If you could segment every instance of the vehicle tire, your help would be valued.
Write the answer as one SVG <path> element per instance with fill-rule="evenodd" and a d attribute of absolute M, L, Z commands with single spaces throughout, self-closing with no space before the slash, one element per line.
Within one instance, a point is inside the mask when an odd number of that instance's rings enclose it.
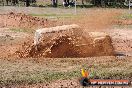
<path fill-rule="evenodd" d="M 84 78 L 84 77 L 80 80 L 80 84 L 83 86 L 87 86 L 90 85 L 90 82 L 88 78 Z"/>

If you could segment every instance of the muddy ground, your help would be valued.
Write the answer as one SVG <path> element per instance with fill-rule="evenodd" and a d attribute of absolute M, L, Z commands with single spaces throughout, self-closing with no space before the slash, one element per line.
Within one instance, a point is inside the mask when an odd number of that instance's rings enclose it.
<path fill-rule="evenodd" d="M 78 10 L 79 14 L 80 15 L 75 16 L 71 16 L 65 17 L 62 15 L 60 16 L 63 16 L 59 18 L 53 15 L 54 16 L 51 16 L 56 18 L 54 19 L 50 19 L 50 17 L 45 17 L 47 18 L 50 20 L 51 20 L 51 25 L 49 26 L 52 26 L 52 21 L 52 20 L 56 22 L 53 26 L 57 25 L 70 24 L 75 23 L 73 24 L 77 24 L 82 27 L 83 27 L 85 31 L 99 31 L 108 33 L 111 37 L 112 39 L 112 43 L 114 47 L 117 58 L 108 56 L 108 58 L 111 58 L 112 60 L 113 61 L 117 59 L 123 58 L 124 59 L 131 59 L 132 53 L 132 32 L 131 27 L 132 19 L 128 19 L 122 20 L 122 19 L 118 21 L 119 18 L 122 14 L 127 13 L 127 12 L 128 11 L 119 9 L 120 10 L 112 9 L 101 9 L 93 8 L 95 9 L 90 9 L 85 11 L 84 9 L 82 10 Z M 15 52 L 24 44 L 28 44 L 28 42 L 33 42 L 34 32 L 34 30 L 37 29 L 36 25 L 35 28 L 35 29 L 30 29 L 28 27 L 28 31 L 25 31 L 25 26 L 24 29 L 22 27 L 20 28 L 13 26 L 3 25 L 5 26 L 1 26 L 0 31 L 0 58 L 3 59 L 7 59 L 9 60 L 14 59 L 12 60 L 16 59 L 17 60 L 22 58 L 18 57 L 17 57 Z M 15 87 L 30 88 L 34 87 L 37 88 L 62 88 L 79 88 L 81 87 L 79 83 L 77 78 L 70 80 L 62 80 L 60 79 L 56 81 L 54 81 L 50 83 L 44 83 L 30 85 L 26 85 L 18 86 L 20 85 L 15 85 Z M 41 9 L 35 8 L 35 12 L 30 10 L 34 8 L 29 8 L 27 12 L 26 13 L 25 8 L 23 9 L 21 8 L 17 9 L 13 7 L 10 8 L 8 8 L 0 9 L 1 10 L 0 14 L 4 14 L 10 12 L 18 12 L 16 11 L 21 12 L 21 11 L 26 14 L 30 14 L 30 15 L 34 16 L 34 14 L 46 14 L 44 13 L 49 12 L 52 10 L 53 12 L 50 14 L 55 13 L 53 10 L 53 9 L 48 10 L 44 11 Z M 103 62 L 104 63 L 109 62 L 109 59 L 105 61 L 105 58 L 107 57 L 99 57 Z M 63 10 L 57 9 L 57 12 L 62 14 L 66 14 L 67 13 Z M 42 64 L 52 64 L 53 61 L 52 60 L 50 61 L 49 59 L 49 62 L 43 63 Z M 116 88 L 132 88 L 130 87 L 113 87 Z M 37 17 L 41 17 L 40 18 L 44 17 L 44 15 L 37 15 Z M 69 10 L 66 11 L 72 12 L 73 9 Z M 90 60 L 91 57 L 88 57 L 87 60 Z M 98 61 L 98 56 L 96 60 L 95 58 L 95 61 Z M 83 61 L 83 59 L 80 59 L 80 61 Z M 123 63 L 123 59 L 122 61 L 119 63 Z M 101 88 L 106 88 L 104 87 L 98 87 Z M 50 24 L 50 22 L 49 20 L 48 24 Z M 84 65 L 82 64 L 84 63 L 80 64 L 78 65 Z M 97 87 L 92 87 L 95 88 L 99 88 Z M 107 87 L 110 88 L 114 88 L 112 87 Z M 73 64 L 73 66 L 75 65 L 77 64 Z M 130 63 L 130 67 L 131 69 L 131 65 Z M 38 26 L 39 29 L 40 26 Z M 51 66 L 49 68 L 53 66 L 51 65 Z M 65 70 L 68 71 L 68 70 L 69 69 Z M 131 79 L 131 78 L 132 77 L 128 78 Z M 40 59 L 42 58 L 37 58 Z M 79 58 L 74 58 L 77 59 Z"/>

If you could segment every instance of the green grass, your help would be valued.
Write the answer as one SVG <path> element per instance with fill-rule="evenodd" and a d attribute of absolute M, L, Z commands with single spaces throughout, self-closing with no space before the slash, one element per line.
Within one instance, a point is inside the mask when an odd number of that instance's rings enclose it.
<path fill-rule="evenodd" d="M 130 29 L 131 30 L 132 29 L 132 25 L 113 25 L 113 28 L 118 28 L 123 30 L 126 29 Z"/>
<path fill-rule="evenodd" d="M 40 83 L 49 82 L 54 80 L 63 79 L 68 79 L 76 77 L 80 77 L 80 72 L 78 70 L 68 71 L 64 72 L 60 70 L 61 71 L 54 70 L 50 70 L 53 68 L 47 69 L 45 65 L 42 65 L 38 64 L 35 62 L 27 60 L 16 60 L 12 62 L 13 61 L 4 60 L 0 60 L 1 65 L 0 66 L 0 85 L 5 85 L 22 84 L 29 84 Z"/>
<path fill-rule="evenodd" d="M 126 13 L 123 14 L 119 16 L 115 17 L 115 19 L 120 20 L 132 20 L 132 14 Z M 132 29 L 132 25 L 122 25 L 116 24 L 112 26 L 113 28 L 126 29 Z"/>
<path fill-rule="evenodd" d="M 28 31 L 23 29 L 17 28 L 14 28 L 10 29 L 11 31 L 16 32 L 26 32 Z"/>
<path fill-rule="evenodd" d="M 14 32 L 18 32 L 29 33 L 33 33 L 35 31 L 30 29 L 17 28 L 11 28 L 10 30 Z"/>
<path fill-rule="evenodd" d="M 47 58 L 41 59 L 32 59 L 34 58 L 26 59 L 12 60 L 8 60 L 0 59 L 0 85 L 6 85 L 25 84 L 29 84 L 42 83 L 49 82 L 57 80 L 70 79 L 77 78 L 81 78 L 81 71 L 79 71 L 83 68 L 89 71 L 90 75 L 90 78 L 95 78 L 106 79 L 110 78 L 111 79 L 132 79 L 132 63 L 131 65 L 132 60 L 129 59 L 131 58 L 122 59 L 118 60 L 117 58 L 109 57 L 100 57 L 96 58 L 84 58 L 84 60 L 79 58 L 57 58 L 51 59 Z M 109 58 L 113 58 L 112 60 Z M 103 60 L 107 59 L 106 60 L 106 61 Z"/>
<path fill-rule="evenodd" d="M 36 16 L 73 16 L 73 14 L 59 14 L 61 15 L 57 14 L 31 14 L 29 15 Z"/>
<path fill-rule="evenodd" d="M 132 14 L 126 13 L 122 15 L 118 18 L 123 19 L 132 19 Z"/>
<path fill-rule="evenodd" d="M 68 14 L 54 14 L 50 13 L 52 14 L 28 14 L 35 17 L 46 18 L 52 19 L 55 18 L 53 19 L 60 18 L 67 18 L 65 19 L 70 18 L 82 17 L 81 16 L 81 15 Z"/>
<path fill-rule="evenodd" d="M 10 72 L 10 76 L 9 74 L 7 75 L 1 75 L 0 80 L 0 84 L 2 85 L 6 85 L 21 84 L 30 84 L 41 83 L 50 82 L 54 80 L 63 79 L 69 79 L 74 77 L 78 77 L 81 75 L 77 72 L 79 71 L 65 72 L 59 72 L 49 71 L 51 72 L 44 71 L 40 72 L 42 71 L 35 72 L 31 72 L 29 71 L 23 72 L 15 71 L 11 73 Z"/>

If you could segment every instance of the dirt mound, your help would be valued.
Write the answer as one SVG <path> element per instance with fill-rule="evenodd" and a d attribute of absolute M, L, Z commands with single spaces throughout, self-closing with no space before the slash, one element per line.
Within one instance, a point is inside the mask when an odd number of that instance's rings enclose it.
<path fill-rule="evenodd" d="M 29 29 L 33 29 L 47 27 L 53 26 L 55 22 L 47 20 L 47 19 L 42 18 L 34 17 L 20 13 L 14 13 L 12 12 L 8 14 L 0 14 L 0 27 L 6 27 L 13 28 L 11 27 L 16 28 L 20 28 Z"/>
<path fill-rule="evenodd" d="M 60 57 L 58 58 L 65 57 L 80 57 L 97 56 L 101 56 L 112 55 L 114 54 L 114 50 L 112 45 L 111 43 L 111 39 L 107 34 L 98 32 L 90 32 L 88 33 L 84 31 L 80 28 L 71 27 L 71 26 L 67 25 L 67 27 L 66 26 L 64 31 L 63 27 L 64 29 L 64 26 L 59 26 L 60 30 L 62 28 L 63 30 L 56 31 L 46 32 L 42 33 L 39 39 L 39 43 L 35 45 L 33 44 L 26 44 L 16 53 L 20 56 L 18 57 Z M 52 28 L 48 28 L 51 29 L 56 29 L 59 27 L 54 27 Z M 46 27 L 45 29 L 41 29 L 44 30 L 48 30 Z M 69 29 L 68 27 L 69 26 Z"/>

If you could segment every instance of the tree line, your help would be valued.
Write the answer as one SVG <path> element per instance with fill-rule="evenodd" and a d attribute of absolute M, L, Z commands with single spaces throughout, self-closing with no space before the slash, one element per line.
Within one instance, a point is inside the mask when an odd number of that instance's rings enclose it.
<path fill-rule="evenodd" d="M 103 6 L 101 7 L 105 6 L 103 7 L 113 5 L 118 5 L 123 6 L 124 5 L 128 5 L 129 0 L 76 0 L 77 2 L 80 1 L 81 1 L 82 6 L 85 6 L 85 3 L 90 3 L 95 6 Z M 10 5 L 16 6 L 15 5 L 19 4 L 19 2 L 24 2 L 25 6 L 27 7 L 31 5 L 32 3 L 36 3 L 38 1 L 36 0 L 0 0 L 0 3 L 3 3 L 4 6 L 5 5 L 9 5 L 10 2 Z M 62 0 L 63 3 L 62 4 L 64 7 L 73 6 L 75 5 L 75 0 L 66 0 Z M 55 7 L 59 6 L 58 5 L 58 1 L 60 0 L 48 0 L 50 1 L 52 6 Z M 4 3 L 2 2 L 6 2 Z M 132 3 L 132 0 L 131 1 Z"/>
<path fill-rule="evenodd" d="M 37 1 L 35 0 L 0 0 L 0 4 L 1 3 L 4 5 L 9 5 L 9 4 L 13 6 L 14 6 L 18 4 L 20 3 L 18 2 L 23 2 L 26 7 L 30 6 L 31 3 L 35 3 Z"/>

